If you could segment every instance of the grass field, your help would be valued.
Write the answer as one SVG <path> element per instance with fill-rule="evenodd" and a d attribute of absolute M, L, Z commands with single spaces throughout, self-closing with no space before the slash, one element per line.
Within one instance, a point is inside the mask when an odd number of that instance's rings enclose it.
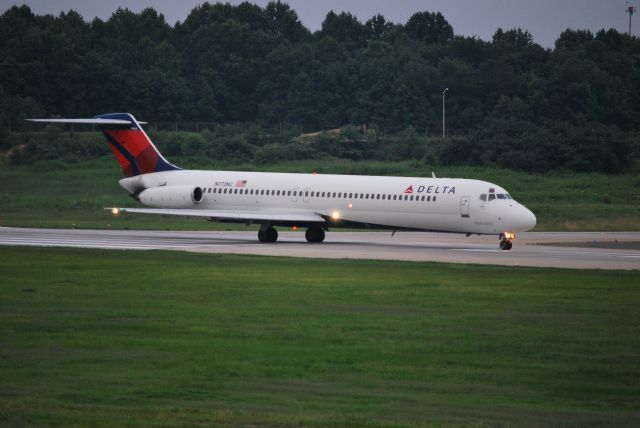
<path fill-rule="evenodd" d="M 544 175 L 534 175 L 499 169 L 464 167 L 431 167 L 419 162 L 355 162 L 339 160 L 310 161 L 260 166 L 252 165 L 204 164 L 198 165 L 188 161 L 177 162 L 185 167 L 190 167 L 291 172 L 307 172 L 386 175 L 430 176 L 433 169 L 438 176 L 484 179 L 505 187 L 514 197 L 532 210 L 538 217 L 537 231 L 600 231 L 604 230 L 617 231 L 640 230 L 640 178 L 636 175 L 619 175 L 555 173 Z M 0 166 L 0 225 L 43 227 L 180 229 L 243 229 L 243 226 L 223 225 L 196 220 L 128 215 L 114 220 L 103 208 L 109 206 L 133 206 L 137 205 L 118 184 L 122 174 L 113 156 L 69 166 L 57 161 L 43 162 L 33 166 L 13 167 L 6 164 Z"/>
<path fill-rule="evenodd" d="M 132 252 L 61 249 L 0 248 L 0 426 L 300 426 L 527 425 L 531 426 L 640 425 L 640 272 L 579 271 L 397 262 L 343 261 L 186 254 L 167 252 Z"/>

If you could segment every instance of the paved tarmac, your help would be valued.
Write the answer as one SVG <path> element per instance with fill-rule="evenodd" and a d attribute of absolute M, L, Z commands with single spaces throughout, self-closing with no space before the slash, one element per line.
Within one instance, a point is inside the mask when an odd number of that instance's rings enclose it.
<path fill-rule="evenodd" d="M 257 242 L 256 232 L 231 231 L 160 231 L 114 230 L 37 229 L 0 227 L 0 245 L 95 248 L 126 250 L 175 250 L 206 253 L 224 253 L 319 258 L 352 259 L 368 259 L 447 262 L 518 266 L 553 267 L 584 269 L 640 269 L 640 232 L 598 233 L 565 233 L 531 232 L 519 234 L 511 251 L 499 251 L 497 237 L 415 232 L 399 232 L 392 236 L 390 232 L 328 232 L 325 242 L 321 244 L 308 244 L 304 238 L 304 233 L 281 231 L 278 242 L 273 244 L 261 244 Z M 624 243 L 623 249 L 615 248 L 618 243 Z M 597 248 L 608 244 L 613 248 Z"/>

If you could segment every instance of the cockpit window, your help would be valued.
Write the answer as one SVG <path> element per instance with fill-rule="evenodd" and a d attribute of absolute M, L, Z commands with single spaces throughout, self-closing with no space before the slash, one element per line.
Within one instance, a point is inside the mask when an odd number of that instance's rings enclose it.
<path fill-rule="evenodd" d="M 482 194 L 481 193 L 480 198 L 482 201 L 486 201 L 487 199 L 487 194 Z"/>
<path fill-rule="evenodd" d="M 505 195 L 506 194 L 498 194 L 496 195 L 498 199 L 507 199 Z"/>
<path fill-rule="evenodd" d="M 490 201 L 495 199 L 496 198 L 495 194 L 489 194 L 488 196 L 488 200 Z"/>
<path fill-rule="evenodd" d="M 508 194 L 506 194 L 507 199 L 508 199 L 512 200 L 513 198 Z"/>

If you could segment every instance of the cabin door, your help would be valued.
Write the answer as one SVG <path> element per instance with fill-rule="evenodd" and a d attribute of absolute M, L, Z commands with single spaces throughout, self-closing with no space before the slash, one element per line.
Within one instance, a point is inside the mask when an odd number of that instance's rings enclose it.
<path fill-rule="evenodd" d="M 460 200 L 460 211 L 461 217 L 470 217 L 469 212 L 469 197 L 467 196 L 462 196 Z"/>

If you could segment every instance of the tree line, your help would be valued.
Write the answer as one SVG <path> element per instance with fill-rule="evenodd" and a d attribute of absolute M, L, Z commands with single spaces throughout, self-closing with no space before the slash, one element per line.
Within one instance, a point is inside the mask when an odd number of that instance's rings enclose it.
<path fill-rule="evenodd" d="M 6 141 L 6 122 L 36 116 L 84 116 L 113 111 L 129 111 L 143 121 L 212 121 L 223 126 L 240 124 L 274 130 L 291 129 L 320 130 L 351 125 L 365 125 L 366 131 L 355 137 L 353 132 L 319 138 L 340 153 L 347 152 L 358 158 L 381 158 L 392 156 L 426 158 L 435 162 L 502 166 L 538 172 L 558 168 L 615 172 L 629 168 L 638 152 L 640 101 L 640 41 L 612 29 L 596 32 L 567 29 L 560 34 L 553 49 L 545 49 L 535 43 L 530 33 L 521 29 L 497 30 L 490 41 L 457 35 L 441 13 L 417 12 L 404 23 L 391 23 L 379 14 L 363 23 L 349 13 L 328 12 L 319 31 L 310 32 L 287 4 L 277 1 L 263 8 L 246 2 L 239 5 L 205 3 L 193 9 L 184 21 L 171 26 L 151 7 L 138 13 L 118 8 L 106 22 L 97 18 L 88 23 L 76 12 L 37 16 L 26 6 L 13 6 L 0 17 L 0 140 Z M 424 150 L 420 135 L 427 129 L 441 129 L 442 90 L 447 87 L 447 127 L 471 130 L 448 144 L 437 143 Z M 290 151 L 295 141 L 268 142 L 273 153 Z M 265 150 L 259 142 L 251 150 Z M 318 145 L 319 154 L 329 151 Z"/>

